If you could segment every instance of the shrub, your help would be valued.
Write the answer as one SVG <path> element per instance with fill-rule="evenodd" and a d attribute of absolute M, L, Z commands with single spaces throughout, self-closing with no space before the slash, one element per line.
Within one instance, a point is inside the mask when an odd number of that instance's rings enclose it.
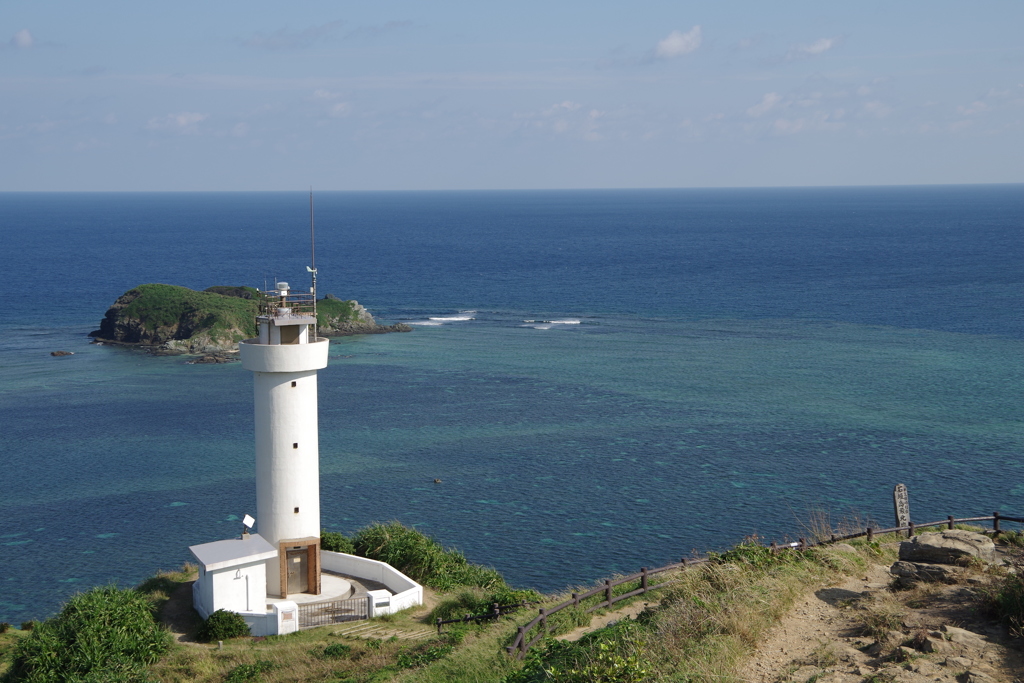
<path fill-rule="evenodd" d="M 549 640 L 540 648 L 530 651 L 522 669 L 507 676 L 504 683 L 540 683 L 544 681 L 556 681 L 560 683 L 638 683 L 649 679 L 652 672 L 652 666 L 640 657 L 645 642 L 639 637 L 645 632 L 633 622 L 626 621 L 590 634 L 576 642 Z"/>
<path fill-rule="evenodd" d="M 433 588 L 444 591 L 460 586 L 476 586 L 486 589 L 497 589 L 506 585 L 500 574 L 494 569 L 469 563 L 459 550 L 443 548 L 440 543 L 421 532 L 394 521 L 385 524 L 375 523 L 358 531 L 352 540 L 355 554 L 385 562 L 417 581 Z"/>
<path fill-rule="evenodd" d="M 311 653 L 316 657 L 322 659 L 337 659 L 350 656 L 352 648 L 348 644 L 337 643 L 326 646 L 320 650 L 315 650 Z"/>
<path fill-rule="evenodd" d="M 988 602 L 995 611 L 1009 626 L 1012 633 L 1019 637 L 1024 637 L 1024 556 L 1017 555 L 1011 562 L 1014 572 L 1007 575 L 1002 580 L 987 596 Z"/>
<path fill-rule="evenodd" d="M 351 554 L 355 554 L 355 551 L 352 540 L 340 533 L 322 530 L 321 535 L 321 546 L 322 550 Z"/>
<path fill-rule="evenodd" d="M 258 660 L 256 663 L 239 665 L 230 671 L 225 679 L 225 683 L 239 683 L 256 679 L 264 673 L 274 669 L 274 663 L 264 660 Z"/>
<path fill-rule="evenodd" d="M 6 633 L 10 628 L 10 624 L 7 622 L 0 622 L 0 634 Z"/>
<path fill-rule="evenodd" d="M 234 612 L 220 609 L 211 614 L 197 633 L 197 639 L 202 642 L 212 642 L 250 635 L 250 630 L 242 616 Z"/>
<path fill-rule="evenodd" d="M 466 588 L 444 597 L 431 612 L 428 617 L 429 622 L 439 618 L 445 620 L 460 618 L 468 614 L 476 616 L 492 613 L 494 603 L 503 606 L 525 602 L 535 602 L 541 600 L 540 594 L 532 590 L 514 590 L 504 586 L 489 593 L 477 588 Z"/>
<path fill-rule="evenodd" d="M 452 652 L 454 648 L 451 644 L 443 644 L 429 643 L 417 647 L 407 652 L 400 653 L 397 658 L 397 667 L 404 669 L 409 669 L 425 665 L 443 658 Z"/>
<path fill-rule="evenodd" d="M 62 681 L 66 680 L 123 681 L 147 680 L 145 666 L 157 660 L 170 647 L 171 635 L 154 620 L 151 604 L 141 592 L 106 586 L 73 596 L 64 606 L 59 615 L 35 626 L 27 637 L 20 639 L 14 649 L 11 666 L 4 681 Z"/>

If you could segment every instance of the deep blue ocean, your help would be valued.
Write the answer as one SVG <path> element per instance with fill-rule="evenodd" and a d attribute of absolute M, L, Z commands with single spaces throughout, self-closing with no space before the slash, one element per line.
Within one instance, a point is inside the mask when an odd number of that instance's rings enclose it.
<path fill-rule="evenodd" d="M 728 190 L 376 193 L 318 193 L 315 199 L 320 293 L 359 300 L 382 322 L 413 322 L 414 333 L 337 338 L 319 382 L 323 524 L 347 533 L 376 520 L 400 519 L 502 571 L 513 584 L 552 590 L 734 544 L 750 533 L 778 540 L 800 536 L 812 511 L 891 523 L 893 484 L 907 484 L 916 522 L 997 511 L 1024 515 L 1024 272 L 1024 185 L 1007 186 Z M 300 193 L 0 194 L 4 291 L 0 332 L 0 622 L 47 617 L 74 591 L 113 580 L 125 586 L 190 559 L 187 546 L 236 535 L 242 515 L 255 511 L 251 376 L 238 365 L 186 365 L 183 359 L 91 344 L 88 335 L 117 296 L 139 283 L 158 282 L 190 286 L 308 284 L 308 196 Z"/>

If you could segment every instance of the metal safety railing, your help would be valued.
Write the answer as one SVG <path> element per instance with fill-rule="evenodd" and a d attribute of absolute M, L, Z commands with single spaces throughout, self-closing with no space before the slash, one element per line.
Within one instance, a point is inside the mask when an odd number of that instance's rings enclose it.
<path fill-rule="evenodd" d="M 357 598 L 298 604 L 299 620 L 299 628 L 304 629 L 352 621 L 368 619 L 370 612 L 370 597 Z"/>

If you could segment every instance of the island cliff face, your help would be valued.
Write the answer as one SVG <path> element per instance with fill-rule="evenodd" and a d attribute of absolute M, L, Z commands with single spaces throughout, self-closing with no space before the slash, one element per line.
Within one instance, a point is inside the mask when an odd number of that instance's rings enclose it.
<path fill-rule="evenodd" d="M 256 336 L 255 319 L 259 311 L 259 293 L 255 288 L 218 286 L 200 292 L 183 287 L 163 284 L 145 284 L 131 289 L 118 298 L 105 314 L 99 329 L 89 334 L 98 341 L 146 347 L 158 354 L 236 354 L 238 341 Z M 318 302 L 318 325 L 321 336 L 337 336 L 412 330 L 406 325 L 380 326 L 364 307 L 353 301 L 343 301 L 332 295 Z"/>
<path fill-rule="evenodd" d="M 318 333 L 324 336 L 343 336 L 359 334 L 372 334 L 394 332 L 407 332 L 413 330 L 411 326 L 401 323 L 387 326 L 378 324 L 367 310 L 355 300 L 343 301 L 331 294 L 327 294 L 326 298 L 317 302 Z"/>

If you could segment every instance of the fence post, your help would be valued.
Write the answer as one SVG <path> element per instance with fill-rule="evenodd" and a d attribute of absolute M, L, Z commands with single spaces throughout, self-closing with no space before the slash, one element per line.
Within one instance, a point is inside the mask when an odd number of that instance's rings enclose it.
<path fill-rule="evenodd" d="M 572 597 L 574 607 L 578 607 L 580 603 L 578 593 L 573 592 L 571 597 Z"/>
<path fill-rule="evenodd" d="M 527 649 L 526 644 L 526 636 L 525 627 L 519 625 L 518 629 L 518 633 L 517 637 L 519 642 L 518 648 L 522 654 L 526 654 L 525 653 Z"/>
<path fill-rule="evenodd" d="M 836 536 L 834 533 L 830 535 L 830 542 L 834 543 L 836 540 Z"/>
<path fill-rule="evenodd" d="M 798 550 L 802 551 L 806 549 L 806 543 L 804 538 L 799 538 L 798 540 L 799 544 L 798 546 Z"/>
<path fill-rule="evenodd" d="M 680 561 L 683 566 L 684 570 L 687 567 L 688 563 L 688 559 L 684 557 L 680 559 Z"/>
<path fill-rule="evenodd" d="M 436 624 L 438 636 L 442 633 L 442 620 L 439 616 L 436 620 Z"/>
<path fill-rule="evenodd" d="M 373 596 L 368 595 L 366 601 L 367 599 L 367 619 L 371 619 L 375 616 L 374 611 L 374 600 Z"/>
<path fill-rule="evenodd" d="M 947 525 L 949 530 L 953 530 L 954 526 L 954 517 L 950 514 L 947 519 L 948 519 Z"/>
<path fill-rule="evenodd" d="M 873 540 L 873 530 L 871 527 L 867 527 L 866 530 L 866 537 L 868 542 L 872 542 Z"/>
<path fill-rule="evenodd" d="M 495 620 L 499 618 L 501 614 L 500 608 L 497 602 L 492 603 L 492 609 Z"/>
<path fill-rule="evenodd" d="M 908 522 L 908 526 L 907 537 L 911 539 L 914 535 L 915 531 L 915 527 L 914 523 L 912 521 Z"/>
<path fill-rule="evenodd" d="M 773 541 L 770 545 L 770 552 L 775 555 L 778 551 L 777 543 Z"/>
<path fill-rule="evenodd" d="M 540 608 L 539 611 L 541 618 L 540 625 L 543 630 L 547 633 L 547 620 L 546 618 L 548 613 L 545 608 Z"/>
<path fill-rule="evenodd" d="M 997 511 L 993 513 L 993 526 L 994 536 L 998 536 L 1000 532 L 1000 513 Z"/>
<path fill-rule="evenodd" d="M 605 579 L 605 596 L 608 607 L 612 605 L 612 583 L 610 579 Z"/>

